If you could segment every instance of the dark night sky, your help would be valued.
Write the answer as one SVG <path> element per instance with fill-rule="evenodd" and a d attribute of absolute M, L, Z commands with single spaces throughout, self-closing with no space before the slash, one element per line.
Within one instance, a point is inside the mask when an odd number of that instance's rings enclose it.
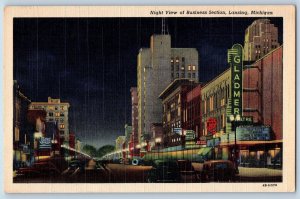
<path fill-rule="evenodd" d="M 47 97 L 59 98 L 71 104 L 69 116 L 70 130 L 74 132 L 76 136 L 84 142 L 98 147 L 107 144 L 113 144 L 117 136 L 124 134 L 124 123 L 131 123 L 130 87 L 137 86 L 137 73 L 136 66 L 138 50 L 142 47 L 149 47 L 151 34 L 161 34 L 161 18 L 20 18 L 14 18 L 14 79 L 18 81 L 21 89 L 32 101 L 47 101 Z M 172 48 L 197 48 L 199 53 L 200 81 L 207 82 L 227 68 L 226 58 L 228 49 L 235 43 L 243 43 L 245 30 L 256 18 L 167 18 L 169 32 L 172 38 Z M 282 18 L 271 18 L 271 22 L 279 28 L 279 42 L 282 43 Z"/>

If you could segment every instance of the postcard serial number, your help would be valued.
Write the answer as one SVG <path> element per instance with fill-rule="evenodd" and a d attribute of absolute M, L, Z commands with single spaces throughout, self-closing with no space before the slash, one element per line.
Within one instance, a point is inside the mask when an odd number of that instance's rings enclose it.
<path fill-rule="evenodd" d="M 264 184 L 261 186 L 266 187 L 277 187 L 277 184 Z"/>

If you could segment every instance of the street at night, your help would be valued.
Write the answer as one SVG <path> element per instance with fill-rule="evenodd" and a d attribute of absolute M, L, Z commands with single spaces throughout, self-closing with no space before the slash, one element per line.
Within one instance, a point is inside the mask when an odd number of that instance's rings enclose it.
<path fill-rule="evenodd" d="M 14 75 L 13 87 L 14 91 L 13 170 L 15 183 L 199 183 L 224 182 L 229 183 L 256 182 L 282 182 L 283 152 L 283 63 L 282 18 L 271 18 L 50 18 L 18 18 L 14 20 Z"/>
<path fill-rule="evenodd" d="M 76 173 L 77 174 L 71 173 L 67 175 L 48 176 L 24 177 L 15 177 L 13 182 L 20 183 L 147 183 L 148 176 L 149 172 L 152 168 L 151 166 L 139 166 L 119 164 L 107 164 L 106 167 L 95 168 L 96 161 L 90 160 L 87 167 L 84 171 Z M 247 168 L 239 167 L 239 174 L 237 174 L 235 179 L 232 183 L 253 182 L 282 182 L 282 171 L 277 169 L 269 169 L 251 168 Z M 199 163 L 193 163 L 195 170 L 195 174 L 181 174 L 181 180 L 175 183 L 208 183 L 206 182 L 202 182 L 200 176 L 202 170 L 203 164 Z M 216 182 L 221 183 L 226 181 L 213 180 L 208 182 Z"/>

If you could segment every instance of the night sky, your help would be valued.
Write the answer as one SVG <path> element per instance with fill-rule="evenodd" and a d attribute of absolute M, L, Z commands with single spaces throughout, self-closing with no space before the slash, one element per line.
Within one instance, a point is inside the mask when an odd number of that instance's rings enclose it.
<path fill-rule="evenodd" d="M 131 104 L 130 87 L 137 86 L 137 55 L 140 48 L 144 47 L 149 48 L 151 34 L 161 34 L 161 18 L 15 18 L 13 39 L 14 45 L 14 80 L 17 80 L 23 93 L 33 101 L 47 101 L 48 96 L 59 98 L 65 102 L 69 102 L 71 106 L 69 114 L 70 131 L 86 144 L 91 144 L 97 147 L 107 144 L 113 144 L 117 136 L 124 134 L 124 123 L 131 123 Z M 235 43 L 244 43 L 244 31 L 256 18 L 167 18 L 169 34 L 172 36 L 172 48 L 197 48 L 199 53 L 200 81 L 205 83 L 222 72 L 227 68 L 227 50 Z M 282 44 L 282 18 L 270 18 L 272 23 L 279 28 L 279 43 Z"/>

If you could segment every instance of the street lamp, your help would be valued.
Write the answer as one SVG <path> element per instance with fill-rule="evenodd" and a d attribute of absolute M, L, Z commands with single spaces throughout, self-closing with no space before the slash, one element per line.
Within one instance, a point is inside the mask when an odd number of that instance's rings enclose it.
<path fill-rule="evenodd" d="M 238 113 L 237 115 L 230 115 L 229 119 L 230 119 L 232 125 L 232 129 L 234 132 L 235 139 L 234 140 L 234 161 L 236 168 L 237 173 L 238 171 L 238 160 L 237 162 L 238 158 L 237 147 L 236 130 L 236 126 L 237 128 L 236 124 L 241 121 L 241 117 Z"/>
<path fill-rule="evenodd" d="M 159 137 L 155 139 L 155 143 L 157 144 L 158 150 L 158 157 L 159 159 L 160 148 L 161 138 Z"/>

